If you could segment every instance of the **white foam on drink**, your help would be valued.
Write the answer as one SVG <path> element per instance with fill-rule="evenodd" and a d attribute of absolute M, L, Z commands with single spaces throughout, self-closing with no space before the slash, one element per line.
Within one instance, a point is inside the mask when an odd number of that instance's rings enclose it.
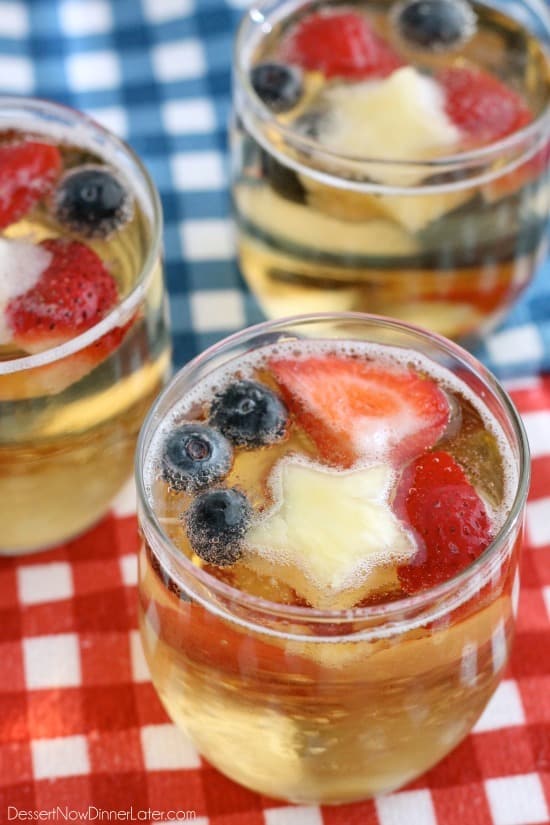
<path fill-rule="evenodd" d="M 42 274 L 50 264 L 52 256 L 50 252 L 38 245 L 18 240 L 10 240 L 0 237 L 0 345 L 9 343 L 12 338 L 12 331 L 9 326 L 6 316 L 6 307 L 12 299 L 27 292 L 35 286 Z"/>
<path fill-rule="evenodd" d="M 450 370 L 436 363 L 426 356 L 413 350 L 361 341 L 301 340 L 283 340 L 238 357 L 212 372 L 175 404 L 152 438 L 144 468 L 145 489 L 154 509 L 153 481 L 161 475 L 161 457 L 163 444 L 169 432 L 198 405 L 207 405 L 215 394 L 221 391 L 232 381 L 244 379 L 255 379 L 256 370 L 269 369 L 269 362 L 275 358 L 304 359 L 329 355 L 358 358 L 364 358 L 375 365 L 401 370 L 414 369 L 430 377 L 445 391 L 462 397 L 472 405 L 480 416 L 485 427 L 495 439 L 503 465 L 504 477 L 504 498 L 498 509 L 489 508 L 495 534 L 500 529 L 510 510 L 518 487 L 518 476 L 515 459 L 503 429 L 478 395 Z M 364 458 L 361 466 L 370 466 L 383 460 L 387 437 L 386 433 L 380 436 L 380 448 Z"/>

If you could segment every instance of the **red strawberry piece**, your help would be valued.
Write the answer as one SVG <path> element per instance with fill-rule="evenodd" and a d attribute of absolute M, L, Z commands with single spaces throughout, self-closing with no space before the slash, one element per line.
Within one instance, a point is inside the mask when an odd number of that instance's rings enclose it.
<path fill-rule="evenodd" d="M 434 381 L 404 367 L 381 365 L 358 359 L 330 355 L 293 360 L 275 359 L 269 363 L 288 405 L 301 425 L 314 441 L 323 459 L 332 464 L 348 467 L 360 459 L 389 457 L 397 463 L 407 460 L 435 444 L 447 426 L 450 410 L 446 396 Z"/>
<path fill-rule="evenodd" d="M 58 239 L 45 241 L 39 245 L 51 253 L 51 261 L 33 288 L 11 300 L 6 307 L 7 322 L 13 333 L 12 343 L 24 352 L 35 353 L 57 346 L 80 334 L 100 321 L 118 303 L 118 293 L 115 280 L 92 249 L 78 242 Z M 91 344 L 65 357 L 48 364 L 5 376 L 0 383 L 0 400 L 10 400 L 56 394 L 80 380 L 102 362 L 119 346 L 138 316 L 136 314 L 122 326 L 116 326 Z"/>
<path fill-rule="evenodd" d="M 353 12 L 337 11 L 328 13 L 319 13 L 308 16 L 297 25 L 283 42 L 280 55 L 283 60 L 296 64 L 308 70 L 320 71 L 327 77 L 339 77 L 352 79 L 381 78 L 385 77 L 404 64 L 399 57 L 382 38 L 374 32 L 365 17 Z"/>
<path fill-rule="evenodd" d="M 61 157 L 58 148 L 49 144 L 31 141 L 22 142 L 0 146 L 0 229 L 17 221 L 30 211 L 35 204 L 50 192 L 61 169 Z"/>
<path fill-rule="evenodd" d="M 451 120 L 464 132 L 473 145 L 479 145 L 502 139 L 532 122 L 532 114 L 520 96 L 494 76 L 482 70 L 464 67 L 456 67 L 443 70 L 438 78 L 446 94 L 446 111 Z"/>
<path fill-rule="evenodd" d="M 421 548 L 411 562 L 398 568 L 398 575 L 402 588 L 411 595 L 447 581 L 471 564 L 489 545 L 493 537 L 491 523 L 483 502 L 461 468 L 451 455 L 441 450 L 420 457 L 406 470 L 397 495 L 396 507 L 416 532 Z"/>
<path fill-rule="evenodd" d="M 11 300 L 6 309 L 8 323 L 13 332 L 13 341 L 23 349 L 30 352 L 44 350 L 74 337 L 91 327 L 100 320 L 116 305 L 118 298 L 116 282 L 96 253 L 90 248 L 79 242 L 60 239 L 42 241 L 40 246 L 51 254 L 51 261 L 33 288 Z"/>

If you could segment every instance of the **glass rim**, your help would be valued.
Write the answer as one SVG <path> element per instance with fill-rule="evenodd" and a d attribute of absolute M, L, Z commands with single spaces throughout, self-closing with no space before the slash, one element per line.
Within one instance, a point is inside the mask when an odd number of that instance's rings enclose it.
<path fill-rule="evenodd" d="M 144 535 L 151 530 L 158 545 L 177 569 L 181 568 L 195 580 L 223 599 L 270 616 L 279 616 L 290 621 L 331 623 L 370 620 L 403 620 L 403 613 L 428 607 L 436 601 L 450 596 L 476 578 L 477 574 L 494 559 L 513 535 L 523 514 L 530 483 L 530 452 L 524 425 L 512 401 L 495 376 L 477 359 L 457 344 L 439 335 L 412 324 L 381 316 L 352 312 L 306 314 L 266 321 L 246 328 L 223 339 L 196 356 L 177 372 L 156 400 L 144 421 L 139 436 L 135 458 L 135 473 L 138 503 L 138 514 L 147 520 L 147 525 L 141 524 Z M 218 354 L 234 346 L 283 328 L 300 324 L 331 321 L 336 322 L 354 321 L 373 324 L 381 328 L 407 332 L 434 343 L 457 360 L 479 379 L 500 405 L 512 427 L 517 442 L 519 471 L 516 490 L 508 515 L 485 551 L 466 568 L 444 582 L 415 595 L 408 595 L 390 602 L 368 606 L 333 610 L 281 604 L 249 594 L 217 579 L 209 573 L 193 564 L 187 556 L 177 549 L 157 518 L 145 488 L 143 473 L 146 453 L 149 445 L 146 441 L 156 428 L 160 419 L 159 410 L 165 398 L 175 386 Z M 210 612 L 221 612 L 211 599 L 199 599 Z M 238 622 L 237 614 L 222 612 L 224 616 Z M 188 590 L 181 577 L 175 581 L 184 591 Z M 321 635 L 310 641 L 323 640 Z"/>
<path fill-rule="evenodd" d="M 345 181 L 348 188 L 385 194 L 425 194 L 454 191 L 468 185 L 485 183 L 511 172 L 518 166 L 528 161 L 538 150 L 550 133 L 550 101 L 535 120 L 511 134 L 478 148 L 426 160 L 403 160 L 380 157 L 357 157 L 323 147 L 319 142 L 298 133 L 289 126 L 278 122 L 276 116 L 257 96 L 250 81 L 249 66 L 250 48 L 245 48 L 248 25 L 258 28 L 262 19 L 267 26 L 272 26 L 262 11 L 273 4 L 273 0 L 258 0 L 244 13 L 238 26 L 234 44 L 234 75 L 235 89 L 244 90 L 246 105 L 239 106 L 235 92 L 233 105 L 264 149 L 295 170 L 325 181 Z M 410 186 L 358 181 L 340 174 L 321 170 L 295 159 L 278 149 L 275 141 L 269 142 L 255 126 L 255 122 L 269 128 L 270 134 L 276 134 L 283 143 L 322 160 L 366 166 L 370 164 L 404 171 L 425 170 L 427 176 L 458 171 L 477 161 L 486 163 L 523 146 L 527 148 L 500 168 L 459 181 Z M 521 0 L 522 4 L 528 6 L 544 25 L 549 43 L 537 39 L 550 64 L 550 8 L 541 5 L 535 0 Z M 315 5 L 315 0 L 279 0 L 282 11 L 271 19 L 277 21 L 284 19 L 286 7 Z M 488 0 L 478 0 L 483 4 L 494 7 Z"/>
<path fill-rule="evenodd" d="M 146 296 L 160 254 L 163 224 L 162 206 L 157 188 L 145 165 L 136 152 L 127 143 L 86 113 L 72 107 L 43 98 L 0 95 L 0 131 L 2 127 L 2 113 L 9 108 L 37 116 L 46 115 L 71 118 L 74 123 L 81 124 L 102 140 L 104 144 L 125 155 L 137 171 L 144 185 L 142 194 L 148 199 L 143 205 L 151 224 L 151 239 L 137 279 L 129 293 L 98 322 L 83 332 L 63 343 L 31 355 L 0 361 L 0 376 L 22 372 L 57 362 L 84 349 L 115 328 L 123 326 L 130 320 L 136 309 Z M 36 133 L 48 137 L 48 128 L 41 129 L 37 119 Z M 138 192 L 133 195 L 139 200 Z M 55 126 L 51 131 L 55 135 Z"/>

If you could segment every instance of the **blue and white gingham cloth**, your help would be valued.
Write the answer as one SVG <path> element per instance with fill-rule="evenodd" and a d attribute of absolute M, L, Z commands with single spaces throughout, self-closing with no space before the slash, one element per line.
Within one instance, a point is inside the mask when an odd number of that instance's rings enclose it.
<path fill-rule="evenodd" d="M 249 294 L 236 266 L 228 193 L 226 128 L 230 107 L 231 37 L 248 0 L 25 0 L 0 0 L 0 93 L 46 97 L 86 111 L 129 142 L 146 163 L 160 191 L 164 207 L 167 278 L 171 300 L 176 366 L 219 338 L 262 317 L 254 298 Z M 550 264 L 549 260 L 502 328 L 489 337 L 477 353 L 501 378 L 550 369 Z"/>

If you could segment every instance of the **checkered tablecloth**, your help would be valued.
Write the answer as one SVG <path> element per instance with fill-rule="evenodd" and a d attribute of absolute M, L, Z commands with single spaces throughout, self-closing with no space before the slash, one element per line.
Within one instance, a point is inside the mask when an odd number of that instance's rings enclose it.
<path fill-rule="evenodd" d="M 230 107 L 230 74 L 232 35 L 248 0 L 25 0 L 0 0 L 0 93 L 35 94 L 82 109 L 129 141 L 147 164 L 159 188 L 164 205 L 167 276 L 171 296 L 176 363 L 180 363 L 234 329 L 262 319 L 257 304 L 247 291 L 236 266 L 227 185 L 226 125 Z M 478 353 L 499 375 L 519 375 L 534 369 L 550 369 L 550 261 L 501 330 L 491 336 Z M 519 4 L 512 0 L 501 0 L 509 8 Z"/>
<path fill-rule="evenodd" d="M 170 811 L 190 812 L 201 825 L 525 825 L 550 822 L 550 379 L 531 379 L 517 383 L 513 392 L 527 425 L 534 454 L 534 478 L 528 514 L 528 545 L 524 557 L 517 644 L 508 674 L 474 732 L 451 756 L 412 786 L 375 802 L 329 809 L 285 806 L 243 790 L 210 768 L 168 721 L 148 679 L 136 629 L 136 530 L 132 489 L 118 499 L 111 516 L 80 540 L 43 555 L 0 561 L 0 822 L 21 821 L 21 812 L 43 813 L 44 821 L 78 821 L 79 812 L 98 822 L 117 811 L 132 821 L 170 821 Z M 160 189 L 166 216 L 167 277 L 171 296 L 176 364 L 229 332 L 261 317 L 236 268 L 228 206 L 225 126 L 229 112 L 231 39 L 244 0 L 0 0 L 0 93 L 37 94 L 85 110 L 129 141 L 145 160 Z M 542 271 L 505 326 L 488 339 L 479 355 L 503 377 L 550 369 L 550 263 Z"/>
<path fill-rule="evenodd" d="M 158 821 L 168 823 L 171 811 L 194 812 L 196 823 L 216 825 L 527 825 L 550 822 L 550 439 L 550 379 L 532 379 L 517 385 L 512 394 L 523 414 L 533 449 L 533 484 L 528 513 L 527 547 L 524 554 L 517 637 L 512 659 L 504 679 L 472 735 L 436 768 L 401 792 L 370 802 L 331 808 L 286 806 L 238 787 L 200 759 L 194 748 L 169 722 L 150 683 L 136 628 L 136 550 L 138 545 L 132 488 L 118 498 L 111 516 L 85 536 L 54 551 L 0 563 L 0 823 L 18 811 L 85 811 L 160 812 Z"/>

